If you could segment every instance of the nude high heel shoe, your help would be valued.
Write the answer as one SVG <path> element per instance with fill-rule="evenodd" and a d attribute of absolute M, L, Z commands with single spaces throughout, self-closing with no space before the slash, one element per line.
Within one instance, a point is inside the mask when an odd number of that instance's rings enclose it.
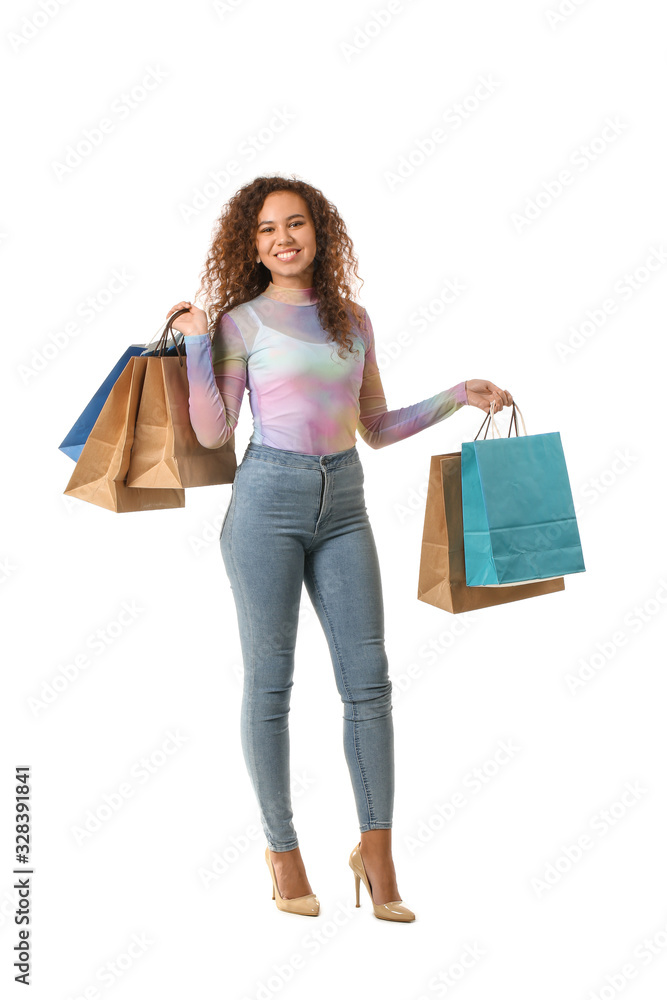
<path fill-rule="evenodd" d="M 382 919 L 407 922 L 415 919 L 415 914 L 399 900 L 391 901 L 381 904 L 376 904 L 373 900 L 371 889 L 361 854 L 361 843 L 359 842 L 352 851 L 349 860 L 349 864 L 355 876 L 356 906 L 360 907 L 360 880 L 363 880 L 370 896 L 375 916 Z"/>
<path fill-rule="evenodd" d="M 265 851 L 265 858 L 271 875 L 273 886 L 272 899 L 275 899 L 278 909 L 282 911 L 314 916 L 319 915 L 320 905 L 317 896 L 313 893 L 293 898 L 283 898 L 278 887 L 274 867 L 271 859 L 268 844 Z"/>

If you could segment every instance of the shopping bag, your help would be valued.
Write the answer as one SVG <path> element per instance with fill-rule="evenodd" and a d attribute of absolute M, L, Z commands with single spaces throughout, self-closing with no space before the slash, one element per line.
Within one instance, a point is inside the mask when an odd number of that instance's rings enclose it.
<path fill-rule="evenodd" d="M 154 353 L 158 340 L 148 344 L 133 344 L 129 346 L 97 390 L 61 443 L 58 448 L 75 461 L 80 457 L 83 446 L 89 435 L 115 382 L 131 357 Z M 169 354 L 175 353 L 177 349 L 176 343 L 168 348 Z"/>
<path fill-rule="evenodd" d="M 183 507 L 185 503 L 184 489 L 161 489 L 129 488 L 125 483 L 133 440 L 135 421 L 148 358 L 137 356 L 129 359 L 119 377 L 115 382 L 85 443 L 67 487 L 64 493 L 117 512 L 123 512 Z"/>
<path fill-rule="evenodd" d="M 417 596 L 419 600 L 454 614 L 502 604 L 564 590 L 563 577 L 547 581 L 521 584 L 501 588 L 467 587 L 464 558 L 461 476 L 461 452 L 436 455 L 431 458 L 422 541 Z"/>
<path fill-rule="evenodd" d="M 173 320 L 185 310 L 180 310 L 170 317 L 154 356 L 147 358 L 147 368 L 137 415 L 133 442 L 126 482 L 129 488 L 147 487 L 161 489 L 179 488 L 233 483 L 237 464 L 233 434 L 220 448 L 210 449 L 200 444 L 190 423 L 189 410 L 189 387 L 184 346 L 175 357 L 165 356 L 166 339 Z"/>
<path fill-rule="evenodd" d="M 461 457 L 462 501 L 466 582 L 468 586 L 497 587 L 585 572 L 585 567 L 569 478 L 559 431 L 528 436 L 520 409 L 514 403 L 510 431 L 514 420 L 516 436 L 501 437 L 496 426 L 493 405 L 488 416 L 494 437 L 463 443 Z M 515 411 L 521 416 L 524 434 L 519 437 Z"/>
<path fill-rule="evenodd" d="M 145 348 L 144 344 L 134 344 L 129 346 L 109 374 L 97 390 L 61 443 L 58 448 L 76 462 L 91 431 L 113 386 L 131 357 L 141 355 Z"/>

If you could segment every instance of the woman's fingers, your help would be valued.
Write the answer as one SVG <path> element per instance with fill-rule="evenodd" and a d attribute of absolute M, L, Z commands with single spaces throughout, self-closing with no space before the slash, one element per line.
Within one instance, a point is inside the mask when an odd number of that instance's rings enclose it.
<path fill-rule="evenodd" d="M 513 402 L 513 398 L 509 391 L 500 389 L 501 388 L 492 383 L 488 383 L 492 392 L 492 397 L 495 401 L 495 408 L 497 412 L 502 409 L 504 405 L 510 406 Z"/>
<path fill-rule="evenodd" d="M 180 302 L 171 308 L 166 315 L 167 319 L 175 312 L 183 308 L 191 308 L 191 303 L 185 300 Z"/>
<path fill-rule="evenodd" d="M 466 389 L 468 394 L 472 394 L 474 398 L 474 405 L 478 406 L 488 414 L 493 403 L 495 413 L 498 412 L 505 406 L 511 406 L 514 402 L 512 394 L 508 391 L 487 380 L 475 379 L 471 379 L 466 381 Z"/>

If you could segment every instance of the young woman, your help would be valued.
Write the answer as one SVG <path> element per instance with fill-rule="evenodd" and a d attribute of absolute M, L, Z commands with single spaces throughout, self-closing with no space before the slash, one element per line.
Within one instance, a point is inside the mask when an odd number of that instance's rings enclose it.
<path fill-rule="evenodd" d="M 378 918 L 410 922 L 416 916 L 400 901 L 391 849 L 394 791 L 394 755 L 391 686 L 384 643 L 384 615 L 379 562 L 364 500 L 364 478 L 354 432 L 373 448 L 388 446 L 439 422 L 469 403 L 488 413 L 493 399 L 496 411 L 513 402 L 510 393 L 483 379 L 467 380 L 410 406 L 388 411 L 377 363 L 373 329 L 366 310 L 353 301 L 350 285 L 358 263 L 341 217 L 321 191 L 302 181 L 271 176 L 258 178 L 236 191 L 218 220 L 202 277 L 211 315 L 187 301 L 176 303 L 167 314 L 190 307 L 173 325 L 185 335 L 191 423 L 199 441 L 208 448 L 221 447 L 235 431 L 246 384 L 255 428 L 236 472 L 220 535 L 221 551 L 236 606 L 244 668 L 241 731 L 244 759 L 258 802 L 267 845 L 265 854 L 279 910 L 317 916 L 320 905 L 307 877 L 292 819 L 288 717 L 300 600 L 304 582 L 327 639 L 343 707 L 343 742 L 358 814 L 360 839 L 350 855 L 357 897 L 362 878 Z"/>

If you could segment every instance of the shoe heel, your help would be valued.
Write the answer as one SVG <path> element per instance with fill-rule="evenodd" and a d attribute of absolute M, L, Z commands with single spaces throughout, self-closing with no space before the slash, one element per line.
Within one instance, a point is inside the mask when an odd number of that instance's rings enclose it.
<path fill-rule="evenodd" d="M 284 899 L 281 895 L 277 883 L 275 871 L 270 856 L 270 850 L 267 844 L 265 851 L 265 859 L 268 866 L 272 882 L 272 900 L 275 900 L 277 908 L 280 910 L 310 916 L 315 916 L 319 915 L 320 905 L 316 895 L 311 893 L 298 897 Z"/>
<path fill-rule="evenodd" d="M 378 904 L 374 903 L 371 887 L 361 854 L 361 843 L 359 842 L 351 852 L 348 863 L 355 876 L 356 906 L 360 907 L 360 883 L 362 879 L 369 895 L 374 915 L 381 919 L 407 922 L 415 920 L 415 914 L 403 904 L 402 900 L 394 900 L 386 903 Z"/>

